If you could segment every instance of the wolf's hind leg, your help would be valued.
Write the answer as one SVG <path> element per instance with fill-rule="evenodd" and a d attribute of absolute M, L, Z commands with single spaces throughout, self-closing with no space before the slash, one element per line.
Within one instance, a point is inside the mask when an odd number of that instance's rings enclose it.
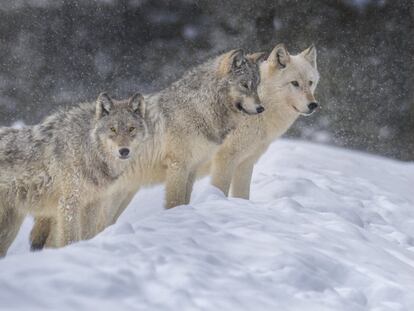
<path fill-rule="evenodd" d="M 25 217 L 26 216 L 13 208 L 8 208 L 5 210 L 0 211 L 0 258 L 6 255 L 7 251 L 12 243 L 16 237 L 18 233 L 22 223 Z M 1 205 L 0 208 L 4 208 Z"/>
<path fill-rule="evenodd" d="M 59 232 L 58 231 L 58 227 L 57 218 L 55 217 L 51 217 L 49 218 L 50 224 L 50 229 L 49 234 L 47 237 L 47 239 L 45 245 L 46 248 L 57 248 L 58 246 L 58 236 Z"/>
<path fill-rule="evenodd" d="M 186 187 L 186 191 L 185 204 L 189 204 L 191 199 L 191 196 L 193 188 L 194 183 L 196 176 L 197 171 L 193 170 L 195 171 L 190 172 L 190 173 L 187 180 Z"/>
<path fill-rule="evenodd" d="M 48 239 L 51 233 L 52 225 L 52 219 L 49 217 L 35 217 L 35 222 L 30 234 L 31 250 L 31 251 L 35 251 L 42 250 L 45 246 Z"/>

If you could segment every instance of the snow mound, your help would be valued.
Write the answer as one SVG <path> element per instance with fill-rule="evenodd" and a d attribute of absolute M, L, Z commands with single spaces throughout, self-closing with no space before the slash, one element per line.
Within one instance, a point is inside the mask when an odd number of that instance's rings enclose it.
<path fill-rule="evenodd" d="M 92 240 L 81 242 L 59 250 L 47 250 L 37 253 L 29 253 L 27 240 L 31 222 L 27 221 L 5 259 L 0 260 L 0 310 L 273 310 L 305 310 L 309 311 L 338 310 L 414 310 L 414 165 L 358 153 L 296 141 L 281 140 L 272 145 L 256 166 L 252 188 L 252 201 L 226 198 L 205 179 L 197 183 L 191 205 L 167 210 L 162 209 L 163 186 L 142 190 L 136 197 L 117 223 Z"/>

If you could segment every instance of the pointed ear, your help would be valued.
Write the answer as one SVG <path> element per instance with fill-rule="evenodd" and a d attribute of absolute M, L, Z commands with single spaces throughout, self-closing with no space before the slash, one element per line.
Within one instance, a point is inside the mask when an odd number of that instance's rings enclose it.
<path fill-rule="evenodd" d="M 112 100 L 107 93 L 101 93 L 98 97 L 96 101 L 96 116 L 98 119 L 109 114 L 113 106 L 113 102 Z"/>
<path fill-rule="evenodd" d="M 312 66 L 316 68 L 317 66 L 317 52 L 315 46 L 312 44 L 310 47 L 305 50 L 301 52 L 301 54 L 306 60 L 310 62 Z"/>
<path fill-rule="evenodd" d="M 276 68 L 282 69 L 286 67 L 289 64 L 290 60 L 290 56 L 284 44 L 282 43 L 283 44 L 278 44 L 272 51 L 267 60 L 268 60 L 271 65 L 272 65 Z"/>
<path fill-rule="evenodd" d="M 241 49 L 237 50 L 230 56 L 230 58 L 232 65 L 232 70 L 240 68 L 245 61 L 245 54 L 243 50 Z"/>
<path fill-rule="evenodd" d="M 145 115 L 145 103 L 144 98 L 140 93 L 136 93 L 129 99 L 128 104 L 130 108 L 133 112 L 138 114 L 142 117 L 146 116 Z"/>
<path fill-rule="evenodd" d="M 240 68 L 241 66 L 245 61 L 245 54 L 243 50 L 241 49 L 236 49 L 224 54 L 220 58 L 219 63 L 218 72 L 220 76 L 225 76 L 227 75 L 233 70 Z"/>
<path fill-rule="evenodd" d="M 266 53 L 264 52 L 259 52 L 255 53 L 249 54 L 245 57 L 250 60 L 254 63 L 258 64 L 265 60 L 266 56 Z"/>

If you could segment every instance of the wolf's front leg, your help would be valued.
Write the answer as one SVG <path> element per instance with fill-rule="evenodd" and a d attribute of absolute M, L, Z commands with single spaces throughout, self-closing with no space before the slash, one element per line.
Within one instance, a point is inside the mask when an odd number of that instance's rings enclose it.
<path fill-rule="evenodd" d="M 238 165 L 234 172 L 231 184 L 231 196 L 245 199 L 249 199 L 250 195 L 250 188 L 251 180 L 253 169 L 256 159 L 254 158 L 248 158 Z"/>
<path fill-rule="evenodd" d="M 59 231 L 58 246 L 61 247 L 71 244 L 80 240 L 81 238 L 81 225 L 80 221 L 81 215 L 80 216 L 81 211 L 78 199 L 74 196 L 70 196 L 59 199 L 58 207 L 58 217 Z"/>
<path fill-rule="evenodd" d="M 186 187 L 186 191 L 185 204 L 189 204 L 191 199 L 191 196 L 195 179 L 196 177 L 197 170 L 191 170 L 188 177 Z"/>
<path fill-rule="evenodd" d="M 212 185 L 216 187 L 222 191 L 226 197 L 228 196 L 231 183 L 234 171 L 236 165 L 237 157 L 233 157 L 231 153 L 227 152 L 227 150 L 219 150 L 213 159 L 212 164 L 211 171 Z"/>
<path fill-rule="evenodd" d="M 171 208 L 180 205 L 186 204 L 187 197 L 192 194 L 187 195 L 187 183 L 189 178 L 190 172 L 187 166 L 184 161 L 170 160 L 168 163 L 167 173 L 166 180 L 166 203 L 165 208 Z"/>
<path fill-rule="evenodd" d="M 80 224 L 81 228 L 81 239 L 86 240 L 91 238 L 95 236 L 99 232 L 98 227 L 105 217 L 104 204 L 99 200 L 95 200 L 97 201 L 90 202 L 82 209 L 81 214 Z"/>

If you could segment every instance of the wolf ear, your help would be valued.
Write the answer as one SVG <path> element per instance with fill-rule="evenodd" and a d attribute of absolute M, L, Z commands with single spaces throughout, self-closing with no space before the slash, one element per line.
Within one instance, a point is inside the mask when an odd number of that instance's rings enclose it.
<path fill-rule="evenodd" d="M 144 98 L 140 93 L 136 93 L 129 99 L 128 104 L 130 108 L 133 112 L 138 114 L 142 117 L 146 116 L 145 115 L 145 105 Z"/>
<path fill-rule="evenodd" d="M 254 53 L 246 55 L 246 58 L 253 62 L 254 63 L 258 64 L 265 60 L 267 54 L 264 52 L 256 52 L 258 53 Z"/>
<path fill-rule="evenodd" d="M 235 69 L 240 68 L 245 61 L 245 54 L 243 50 L 241 49 L 237 50 L 235 50 L 235 51 L 230 57 L 232 61 L 232 69 Z"/>
<path fill-rule="evenodd" d="M 246 60 L 244 51 L 241 49 L 237 49 L 226 53 L 220 57 L 220 60 L 218 70 L 219 75 L 224 76 L 228 74 L 233 70 L 239 68 Z"/>
<path fill-rule="evenodd" d="M 96 103 L 96 116 L 98 119 L 109 114 L 113 106 L 113 102 L 112 100 L 107 93 L 101 93 L 98 97 Z"/>
<path fill-rule="evenodd" d="M 310 62 L 313 67 L 316 68 L 317 66 L 317 52 L 315 46 L 312 44 L 310 47 L 305 50 L 301 52 L 301 54 L 306 60 Z"/>
<path fill-rule="evenodd" d="M 283 44 L 278 44 L 272 51 L 267 60 L 276 68 L 282 69 L 286 67 L 290 61 L 290 56 L 284 44 L 282 43 Z"/>

